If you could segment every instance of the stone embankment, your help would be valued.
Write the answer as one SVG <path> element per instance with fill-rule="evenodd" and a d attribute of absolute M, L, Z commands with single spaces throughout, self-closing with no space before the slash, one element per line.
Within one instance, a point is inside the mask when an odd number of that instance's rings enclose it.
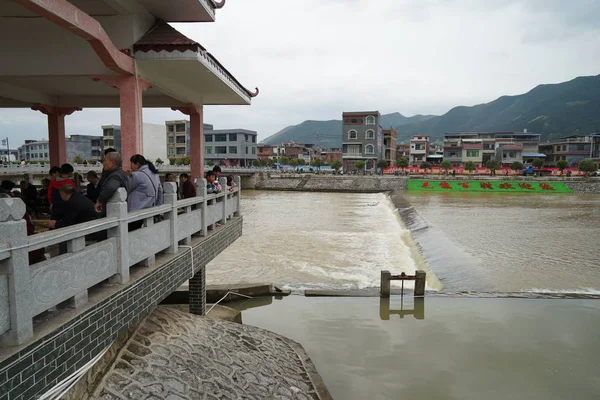
<path fill-rule="evenodd" d="M 295 175 L 274 177 L 270 177 L 261 181 L 256 183 L 256 189 L 261 190 L 280 190 L 297 191 L 320 192 L 353 192 L 370 193 L 383 192 L 406 189 L 406 178 L 402 177 L 374 176 L 334 176 L 312 175 L 306 175 Z"/>
<path fill-rule="evenodd" d="M 142 323 L 118 355 L 116 360 L 91 398 L 106 399 L 194 399 L 217 400 L 234 399 L 263 400 L 267 399 L 310 400 L 332 399 L 328 391 L 304 349 L 296 342 L 271 332 L 255 327 L 204 317 L 199 317 L 172 307 L 160 306 Z"/>
<path fill-rule="evenodd" d="M 406 190 L 409 177 L 395 176 L 335 176 L 302 174 L 278 175 L 269 175 L 257 182 L 255 188 L 261 190 L 297 191 L 318 192 L 353 192 L 366 193 L 387 192 L 399 190 Z M 452 180 L 474 180 L 536 182 L 555 182 L 562 181 L 575 193 L 600 193 L 600 178 L 573 178 L 561 180 L 556 177 L 549 178 L 501 177 L 449 177 L 432 176 L 428 177 L 416 177 L 420 179 L 428 178 L 436 181 L 441 179 Z"/>

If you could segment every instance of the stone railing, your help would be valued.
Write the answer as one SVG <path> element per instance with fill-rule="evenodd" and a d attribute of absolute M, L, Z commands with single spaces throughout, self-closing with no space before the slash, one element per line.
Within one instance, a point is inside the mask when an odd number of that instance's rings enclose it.
<path fill-rule="evenodd" d="M 209 229 L 214 228 L 216 224 L 226 224 L 228 219 L 240 213 L 240 177 L 235 177 L 236 187 L 232 192 L 226 190 L 218 194 L 206 194 L 206 180 L 200 181 L 197 197 L 177 200 L 176 183 L 165 183 L 163 187 L 165 192 L 163 205 L 128 213 L 125 190 L 120 188 L 106 205 L 107 217 L 90 222 L 28 236 L 24 219 L 26 208 L 19 198 L 0 198 L 0 340 L 7 345 L 22 344 L 33 336 L 33 317 L 68 300 L 75 309 L 87 302 L 88 289 L 108 279 L 115 283 L 124 284 L 129 281 L 131 267 L 135 265 L 150 266 L 155 262 L 155 255 L 161 252 L 177 253 L 180 245 L 190 244 L 192 235 L 206 236 Z M 44 249 L 66 242 L 66 253 L 35 264 L 29 265 L 28 252 Z M 107 231 L 106 239 L 98 241 L 86 240 L 86 235 Z M 143 221 L 143 227 L 132 231 L 128 231 L 128 223 Z M 226 178 L 220 178 L 220 183 L 226 189 Z"/>

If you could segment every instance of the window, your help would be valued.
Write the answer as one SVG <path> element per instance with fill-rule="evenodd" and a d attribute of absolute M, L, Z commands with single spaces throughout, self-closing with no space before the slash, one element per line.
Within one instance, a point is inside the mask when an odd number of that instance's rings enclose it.
<path fill-rule="evenodd" d="M 254 135 L 252 137 L 252 143 L 256 143 L 256 139 L 257 137 L 258 136 Z"/>
<path fill-rule="evenodd" d="M 186 128 L 186 124 L 177 124 L 175 130 L 178 132 L 185 132 Z"/>
<path fill-rule="evenodd" d="M 468 157 L 478 157 L 479 155 L 479 150 L 467 150 L 466 155 Z"/>
<path fill-rule="evenodd" d="M 175 149 L 171 148 L 169 148 L 169 155 L 174 155 L 175 153 Z"/>
<path fill-rule="evenodd" d="M 252 154 L 255 155 L 256 155 L 256 149 L 254 146 L 252 149 Z"/>
<path fill-rule="evenodd" d="M 45 158 L 48 158 L 48 153 L 43 153 L 45 154 Z"/>
<path fill-rule="evenodd" d="M 176 154 L 179 155 L 185 155 L 185 148 L 177 148 L 176 150 Z"/>
<path fill-rule="evenodd" d="M 368 116 L 366 119 L 366 125 L 375 125 L 375 118 L 372 116 Z"/>
<path fill-rule="evenodd" d="M 245 154 L 248 154 L 249 153 L 248 148 L 247 146 L 245 149 Z"/>
<path fill-rule="evenodd" d="M 365 153 L 368 154 L 373 154 L 374 152 L 374 146 L 372 145 L 367 145 L 365 148 Z"/>
<path fill-rule="evenodd" d="M 176 139 L 176 143 L 179 144 L 184 144 L 186 143 L 185 136 L 177 136 Z"/>
<path fill-rule="evenodd" d="M 237 134 L 229 134 L 229 141 L 237 141 Z"/>
<path fill-rule="evenodd" d="M 174 132 L 175 130 L 175 125 L 168 125 L 168 132 Z M 106 132 L 109 130 L 105 130 L 105 136 L 107 136 Z"/>
<path fill-rule="evenodd" d="M 374 139 L 374 131 L 372 130 L 367 130 L 365 136 L 366 139 Z"/>
<path fill-rule="evenodd" d="M 168 139 L 168 143 L 171 144 L 175 142 L 175 138 L 173 137 L 169 137 Z"/>
<path fill-rule="evenodd" d="M 227 152 L 227 147 L 225 146 L 218 146 L 216 147 L 215 148 L 215 154 L 226 154 Z"/>
<path fill-rule="evenodd" d="M 420 144 L 416 144 L 415 146 L 414 144 L 414 149 L 417 150 L 422 150 L 421 146 Z"/>
<path fill-rule="evenodd" d="M 208 146 L 206 147 L 205 148 L 205 154 L 212 154 L 212 146 Z"/>
<path fill-rule="evenodd" d="M 249 140 L 248 136 L 250 135 L 246 134 L 245 135 L 245 141 L 248 142 Z"/>
<path fill-rule="evenodd" d="M 212 142 L 213 140 L 213 135 L 205 135 L 205 142 Z"/>
<path fill-rule="evenodd" d="M 227 135 L 225 134 L 216 134 L 215 137 L 215 141 L 218 142 L 226 142 L 227 140 Z"/>
<path fill-rule="evenodd" d="M 229 146 L 229 154 L 237 154 L 237 147 L 235 146 Z"/>
<path fill-rule="evenodd" d="M 348 139 L 357 139 L 357 132 L 354 130 L 350 130 L 348 133 Z"/>
<path fill-rule="evenodd" d="M 509 152 L 509 158 L 516 158 L 516 153 L 514 152 Z"/>

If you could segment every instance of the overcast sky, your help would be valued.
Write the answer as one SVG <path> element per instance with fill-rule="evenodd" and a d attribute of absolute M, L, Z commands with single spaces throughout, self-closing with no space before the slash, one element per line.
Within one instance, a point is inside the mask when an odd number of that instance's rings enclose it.
<path fill-rule="evenodd" d="M 521 94 L 542 83 L 559 83 L 579 76 L 600 74 L 600 1 L 594 0 L 227 0 L 226 6 L 218 11 L 216 23 L 176 24 L 176 28 L 203 45 L 250 90 L 258 86 L 261 92 L 249 106 L 205 106 L 205 122 L 214 124 L 216 128 L 244 128 L 258 131 L 260 140 L 287 126 L 309 119 L 339 119 L 343 110 L 376 109 L 383 113 L 399 112 L 406 116 L 417 114 L 443 114 L 456 105 L 472 105 L 490 101 L 504 94 Z M 0 109 L 0 137 L 10 137 L 12 148 L 20 145 L 25 137 L 35 139 L 47 137 L 46 116 L 34 111 Z M 100 134 L 100 124 L 119 124 L 118 109 L 87 109 L 66 118 L 66 134 Z M 144 121 L 162 124 L 167 119 L 184 118 L 181 114 L 169 110 L 144 109 Z"/>

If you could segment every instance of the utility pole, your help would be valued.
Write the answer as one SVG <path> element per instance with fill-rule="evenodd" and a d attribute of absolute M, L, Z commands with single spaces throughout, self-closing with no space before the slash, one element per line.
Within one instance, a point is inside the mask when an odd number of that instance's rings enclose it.
<path fill-rule="evenodd" d="M 7 146 L 7 156 L 6 160 L 9 164 L 10 166 L 10 155 L 11 155 L 10 151 L 9 142 L 9 138 L 7 137 L 4 139 L 2 139 L 2 144 Z"/>

